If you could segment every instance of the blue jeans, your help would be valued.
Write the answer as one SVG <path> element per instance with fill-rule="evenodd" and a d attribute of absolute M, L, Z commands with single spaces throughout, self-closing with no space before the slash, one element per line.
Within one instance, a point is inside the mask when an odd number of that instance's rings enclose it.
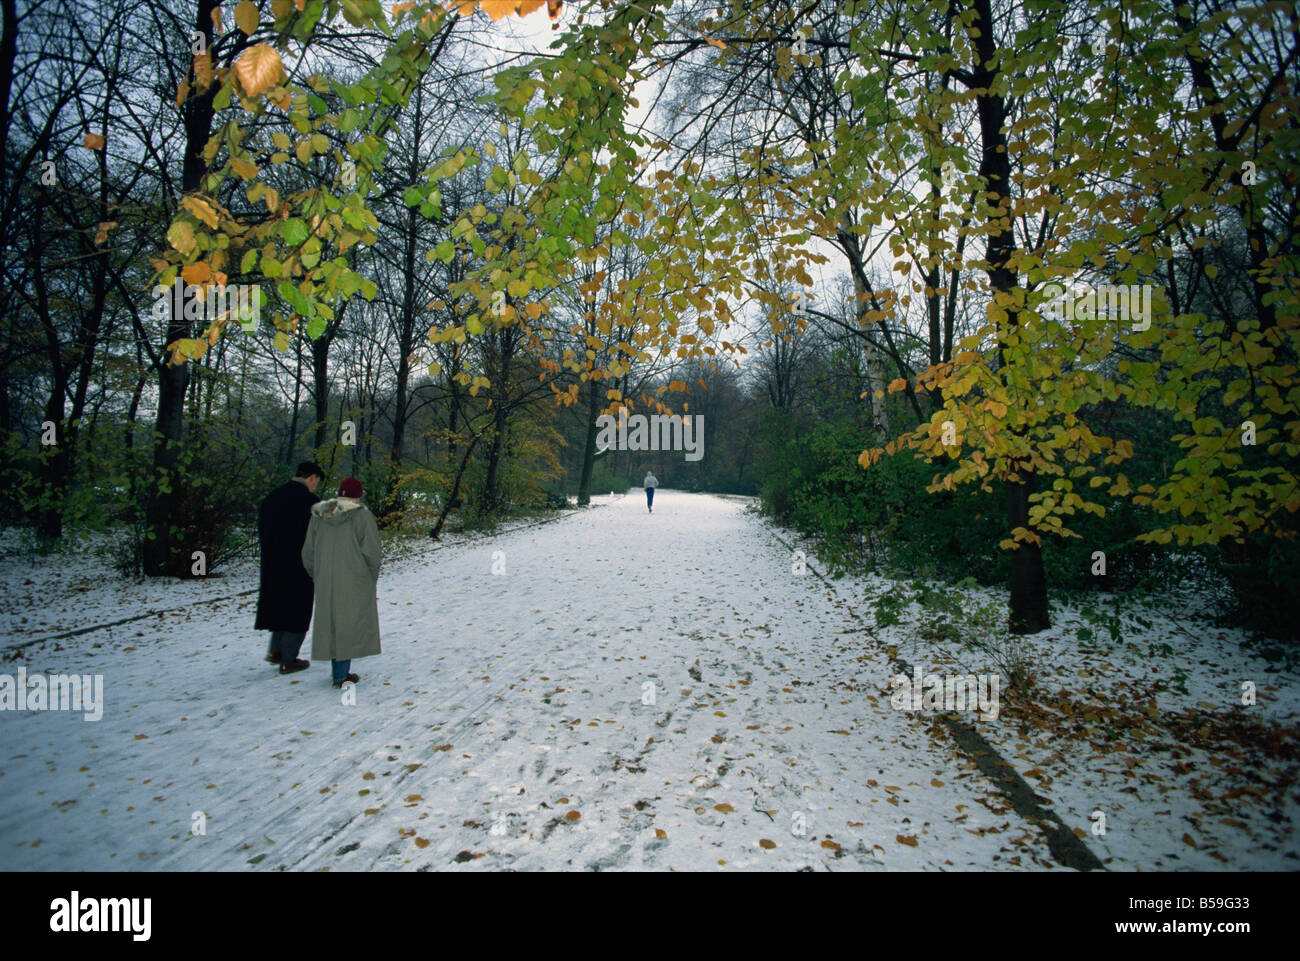
<path fill-rule="evenodd" d="M 647 487 L 645 490 L 647 498 L 647 504 L 648 508 L 652 507 L 655 488 L 651 487 Z"/>
<path fill-rule="evenodd" d="M 290 664 L 298 658 L 301 647 L 306 637 L 306 632 L 273 631 L 271 635 L 271 652 L 278 652 L 281 656 L 281 663 Z"/>
<path fill-rule="evenodd" d="M 332 681 L 339 682 L 345 680 L 350 672 L 350 659 L 345 660 L 331 660 L 332 672 Z"/>

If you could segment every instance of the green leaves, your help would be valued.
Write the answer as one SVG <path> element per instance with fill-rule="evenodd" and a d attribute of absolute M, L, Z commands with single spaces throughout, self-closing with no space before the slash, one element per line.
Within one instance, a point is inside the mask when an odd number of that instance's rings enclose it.
<path fill-rule="evenodd" d="M 1096 315 L 1053 320 L 1030 295 L 1046 280 L 1078 273 L 1082 282 L 1143 284 L 1185 257 L 1233 308 L 1244 299 L 1225 290 L 1207 243 L 1186 245 L 1178 230 L 1200 238 L 1244 192 L 1224 179 L 1225 162 L 1239 179 L 1247 141 L 1262 184 L 1287 184 L 1296 166 L 1286 122 L 1290 104 L 1255 110 L 1263 93 L 1248 60 L 1206 26 L 1191 37 L 1217 58 L 1238 58 L 1243 89 L 1224 90 L 1229 136 L 1246 138 L 1233 149 L 1214 149 L 1209 121 L 1186 95 L 1169 18 L 1110 20 L 1108 57 L 1079 66 L 1059 37 L 1112 11 L 1099 0 L 1086 0 L 1081 11 L 1050 4 L 1025 4 L 993 61 L 981 61 L 970 7 L 948 22 L 927 7 L 906 35 L 892 19 L 852 21 L 845 37 L 856 63 L 835 68 L 844 120 L 780 152 L 759 136 L 734 176 L 697 157 L 676 157 L 665 169 L 643 168 L 646 142 L 627 125 L 634 64 L 653 59 L 669 25 L 655 5 L 613 5 L 598 21 L 572 24 L 550 55 L 496 74 L 493 101 L 520 138 L 502 136 L 494 149 L 454 148 L 401 198 L 427 218 L 443 218 L 444 183 L 487 159 L 488 206 L 452 210 L 427 259 L 467 270 L 456 291 L 486 313 L 464 321 L 470 336 L 483 333 L 492 291 L 507 291 L 514 302 L 493 323 L 536 321 L 547 289 L 572 281 L 576 269 L 635 252 L 650 262 L 611 303 L 638 319 L 639 348 L 677 349 L 681 358 L 703 356 L 710 332 L 761 285 L 810 283 L 819 243 L 846 235 L 884 237 L 901 271 L 862 313 L 862 324 L 893 329 L 923 306 L 918 265 L 961 274 L 959 314 L 984 327 L 950 364 L 884 374 L 936 399 L 930 420 L 892 440 L 890 453 L 909 450 L 945 465 L 936 487 L 980 484 L 1027 469 L 1076 484 L 1065 496 L 1036 500 L 1031 531 L 1069 536 L 1064 518 L 1099 508 L 1074 491 L 1129 495 L 1126 483 L 1091 485 L 1099 467 L 1133 454 L 1090 428 L 1088 418 L 1103 402 L 1158 408 L 1187 430 L 1172 481 L 1150 497 L 1153 508 L 1183 515 L 1184 534 L 1215 537 L 1265 521 L 1289 474 L 1255 456 L 1300 438 L 1293 384 L 1296 326 L 1284 324 L 1273 339 L 1239 337 L 1248 317 L 1172 317 L 1166 304 L 1143 335 Z M 200 258 L 218 272 L 229 268 L 224 251 L 242 251 L 241 273 L 260 269 L 314 337 L 325 331 L 332 303 L 377 289 L 340 260 L 350 247 L 371 242 L 380 226 L 365 202 L 386 155 L 383 118 L 406 99 L 415 67 L 441 22 L 441 7 L 393 16 L 403 31 L 371 72 L 357 82 L 291 82 L 269 44 L 240 70 L 246 113 L 219 131 L 209 151 L 261 190 L 268 213 L 237 225 L 214 205 L 182 214 L 169 228 L 167 270 Z M 972 128 L 979 105 L 1005 94 L 1014 106 L 1006 124 L 1006 196 L 993 196 Z M 1278 256 L 1263 277 L 1266 304 L 1295 320 L 1294 266 Z M 328 4 L 279 2 L 271 7 L 278 28 L 306 40 Z M 263 177 L 284 185 L 291 153 L 339 194 L 296 188 L 282 199 Z M 340 0 L 344 20 L 361 29 L 390 30 L 380 0 Z M 970 273 L 969 262 L 994 246 L 1004 224 L 1017 225 L 999 277 Z M 287 111 L 296 134 L 275 133 L 266 147 L 262 111 Z M 1170 70 L 1155 71 L 1130 54 L 1163 44 L 1171 54 Z M 936 193 L 913 189 L 948 159 L 957 174 Z M 1257 424 L 1260 451 L 1241 449 L 1234 426 L 1249 417 Z M 765 23 L 761 4 L 736 13 L 736 36 Z M 235 6 L 236 22 L 246 35 L 259 27 L 248 0 Z M 1220 486 L 1197 488 L 1186 480 L 1207 469 Z M 991 86 L 976 89 L 963 78 L 994 70 Z M 229 78 L 216 95 L 222 112 L 233 103 Z M 944 445 L 942 423 L 953 423 L 961 443 Z M 339 158 L 355 163 L 355 180 L 343 180 Z M 505 153 L 510 142 L 527 142 L 534 153 Z M 689 317 L 690 341 L 677 335 L 681 317 Z M 1114 364 L 1119 343 L 1131 364 Z M 1096 70 L 1105 96 L 1088 86 Z M 209 197 L 222 197 L 215 173 Z"/>
<path fill-rule="evenodd" d="M 282 300 L 291 306 L 296 312 L 305 317 L 310 318 L 315 316 L 315 311 L 313 305 L 301 291 L 289 281 L 280 281 L 276 288 Z"/>
<path fill-rule="evenodd" d="M 256 31 L 259 25 L 260 15 L 256 4 L 248 0 L 241 0 L 236 4 L 234 15 L 236 24 L 243 33 L 250 36 Z"/>
<path fill-rule="evenodd" d="M 495 165 L 486 180 L 486 189 L 492 193 L 499 193 L 511 186 L 511 177 L 501 165 Z"/>
<path fill-rule="evenodd" d="M 170 244 L 183 255 L 188 255 L 195 250 L 195 241 L 193 229 L 189 224 L 182 220 L 177 220 L 172 223 L 167 232 L 167 239 Z"/>
<path fill-rule="evenodd" d="M 308 227 L 300 218 L 291 218 L 280 223 L 281 237 L 287 245 L 296 246 L 303 243 L 308 235 Z"/>
<path fill-rule="evenodd" d="M 372 25 L 384 33 L 391 36 L 391 30 L 386 19 L 382 4 L 377 0 L 342 0 L 342 11 L 346 21 L 356 27 L 366 27 Z"/>

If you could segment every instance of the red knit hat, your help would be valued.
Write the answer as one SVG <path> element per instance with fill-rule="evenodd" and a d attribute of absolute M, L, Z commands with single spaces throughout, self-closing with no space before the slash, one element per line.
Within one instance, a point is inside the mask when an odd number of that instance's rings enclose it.
<path fill-rule="evenodd" d="M 338 493 L 340 497 L 353 498 L 361 498 L 363 494 L 363 486 L 359 480 L 354 477 L 347 477 L 341 482 Z"/>

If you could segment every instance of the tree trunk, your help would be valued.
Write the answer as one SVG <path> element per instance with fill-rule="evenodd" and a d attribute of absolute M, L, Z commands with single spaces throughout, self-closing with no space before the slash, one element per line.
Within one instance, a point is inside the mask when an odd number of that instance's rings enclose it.
<path fill-rule="evenodd" d="M 581 507 L 590 504 L 591 484 L 594 467 L 596 440 L 598 432 L 598 416 L 600 409 L 600 386 L 598 381 L 591 379 L 589 385 L 586 439 L 584 449 L 583 462 L 577 501 Z"/>
<path fill-rule="evenodd" d="M 148 380 L 147 376 L 141 376 L 136 383 L 126 417 L 126 429 L 124 443 L 126 450 L 125 462 L 127 466 L 126 474 L 127 504 L 126 517 L 132 524 L 136 521 L 138 514 L 136 496 L 137 486 L 134 452 L 137 415 L 144 388 Z"/>
<path fill-rule="evenodd" d="M 386 489 L 380 504 L 381 509 L 388 510 L 394 508 L 400 465 L 404 455 L 404 438 L 408 418 L 410 365 L 409 359 L 414 347 L 414 332 L 417 315 L 416 298 L 416 272 L 415 255 L 419 237 L 417 210 L 413 206 L 409 212 L 403 252 L 404 268 L 404 288 L 398 334 L 398 358 L 394 396 L 393 435 Z"/>
<path fill-rule="evenodd" d="M 301 343 L 295 345 L 295 368 L 293 402 L 288 441 L 286 445 L 286 451 L 283 459 L 287 462 L 295 462 L 298 440 L 298 428 L 301 402 L 302 380 L 302 360 Z"/>
<path fill-rule="evenodd" d="M 886 387 L 882 362 L 879 351 L 871 339 L 864 337 L 863 341 L 874 426 L 882 438 L 892 438 L 890 421 L 886 405 L 887 397 L 877 397 L 877 392 L 884 393 Z M 855 231 L 852 219 L 847 210 L 842 214 L 839 234 L 842 243 L 852 246 L 849 252 L 851 265 L 860 265 L 861 239 Z M 870 311 L 870 296 L 861 269 L 851 269 L 856 297 L 855 306 L 860 322 L 864 329 L 869 325 L 864 316 Z"/>
<path fill-rule="evenodd" d="M 985 179 L 994 209 L 988 218 L 987 271 L 993 298 L 1011 303 L 1011 293 L 1019 283 L 1016 271 L 1010 266 L 1015 244 L 1009 216 L 1010 165 L 1005 135 L 1006 113 L 1004 97 L 994 93 L 999 78 L 995 68 L 995 33 L 989 0 L 972 0 L 976 16 L 970 28 L 979 61 L 973 71 L 973 88 L 982 91 L 976 98 L 982 142 L 980 173 Z M 1040 543 L 1021 542 L 1013 553 L 1010 592 L 1010 630 L 1017 634 L 1034 634 L 1050 627 L 1044 568 Z M 1034 488 L 1034 476 L 1028 464 L 1013 464 L 1012 479 L 1008 479 L 1009 528 L 1028 527 L 1029 498 Z M 1018 310 L 1008 305 L 1005 332 L 1000 332 L 1001 375 L 1005 378 L 1007 337 L 1018 324 Z"/>
<path fill-rule="evenodd" d="M 504 404 L 497 404 L 493 424 L 493 434 L 490 447 L 484 487 L 483 503 L 486 512 L 495 512 L 500 504 L 500 469 L 506 428 L 507 414 Z"/>
<path fill-rule="evenodd" d="M 1013 634 L 1033 634 L 1050 627 L 1045 574 L 1040 546 L 1036 544 L 1022 543 L 1013 551 L 1011 561 L 1009 626 Z M 1028 527 L 1029 515 L 1029 497 L 1033 493 L 1035 474 L 1025 473 L 1023 482 L 1007 484 L 1010 528 Z"/>
<path fill-rule="evenodd" d="M 328 441 L 329 407 L 328 359 L 330 343 L 326 336 L 322 336 L 311 343 L 314 402 L 315 429 L 313 446 L 314 456 L 319 464 L 323 456 L 323 451 Z"/>
<path fill-rule="evenodd" d="M 500 469 L 508 422 L 509 385 L 515 339 L 515 328 L 506 328 L 499 331 L 500 354 L 498 367 L 492 388 L 495 411 L 491 444 L 487 466 L 484 493 L 484 506 L 487 512 L 494 512 L 500 507 Z"/>
<path fill-rule="evenodd" d="M 438 518 L 430 533 L 432 539 L 437 540 L 443 527 L 447 517 L 459 499 L 459 494 L 464 474 L 474 449 L 477 445 L 481 435 L 475 435 L 467 446 L 464 453 L 451 489 Z"/>
<path fill-rule="evenodd" d="M 10 386 L 7 371 L 4 367 L 0 367 L 0 439 L 7 437 L 12 431 L 13 424 L 12 407 L 10 401 Z"/>
<path fill-rule="evenodd" d="M 421 218 L 416 207 L 408 207 L 403 242 L 403 294 L 398 333 L 399 350 L 395 389 L 391 458 L 393 471 L 390 475 L 387 494 L 390 498 L 395 488 L 396 470 L 404 455 L 404 438 L 408 415 L 408 388 L 410 372 L 409 358 L 414 349 L 415 328 L 418 315 L 416 279 L 416 252 L 419 245 Z M 414 137 L 408 163 L 407 178 L 412 185 L 418 181 L 420 166 L 420 135 L 423 129 L 423 85 L 417 85 L 412 102 L 412 121 Z"/>
<path fill-rule="evenodd" d="M 38 473 L 40 480 L 40 488 L 50 499 L 43 506 L 38 517 L 38 531 L 43 538 L 58 540 L 62 534 L 62 517 L 63 497 L 66 492 L 70 464 L 64 406 L 67 387 L 66 377 L 61 368 L 56 373 L 44 411 L 44 421 L 55 424 L 56 442 L 50 455 L 41 457 Z"/>
<path fill-rule="evenodd" d="M 188 571 L 181 546 L 175 543 L 170 529 L 181 482 L 176 470 L 184 434 L 184 403 L 191 373 L 187 364 L 170 364 L 165 361 L 160 365 L 158 408 L 156 421 L 153 467 L 146 513 L 147 534 L 143 549 L 143 569 L 146 576 L 183 575 Z M 185 150 L 182 174 L 182 191 L 189 192 L 199 189 L 206 167 L 202 152 L 210 136 L 214 113 L 213 102 L 218 86 L 215 82 L 204 93 L 193 91 L 184 103 Z M 212 50 L 214 35 L 212 11 L 220 6 L 218 0 L 198 0 L 195 27 L 205 37 L 206 49 Z M 166 335 L 167 345 L 192 334 L 190 323 L 173 299 Z"/>

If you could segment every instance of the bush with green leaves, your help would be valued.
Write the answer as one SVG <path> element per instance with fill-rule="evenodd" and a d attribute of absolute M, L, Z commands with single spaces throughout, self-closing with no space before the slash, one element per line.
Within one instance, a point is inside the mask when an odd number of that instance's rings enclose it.
<path fill-rule="evenodd" d="M 1007 583 L 1011 554 L 997 545 L 1007 536 L 1005 494 L 996 485 L 988 493 L 973 487 L 934 492 L 926 490 L 944 465 L 905 456 L 885 458 L 864 470 L 857 458 L 867 440 L 861 421 L 847 416 L 810 423 L 773 411 L 762 426 L 758 460 L 761 499 L 767 514 L 818 541 L 820 554 L 832 570 L 883 569 L 895 574 L 957 581 L 970 576 L 986 586 Z M 1119 590 L 1168 588 L 1187 575 L 1186 555 L 1137 540 L 1138 535 L 1157 528 L 1163 521 L 1153 512 L 1117 498 L 1108 505 L 1106 516 L 1085 515 L 1073 525 L 1079 537 L 1047 541 L 1043 553 L 1048 584 L 1058 590 Z M 1170 441 L 1152 439 L 1145 459 L 1135 459 L 1133 477 L 1154 472 Z M 1092 574 L 1097 551 L 1105 552 L 1105 576 Z"/>

